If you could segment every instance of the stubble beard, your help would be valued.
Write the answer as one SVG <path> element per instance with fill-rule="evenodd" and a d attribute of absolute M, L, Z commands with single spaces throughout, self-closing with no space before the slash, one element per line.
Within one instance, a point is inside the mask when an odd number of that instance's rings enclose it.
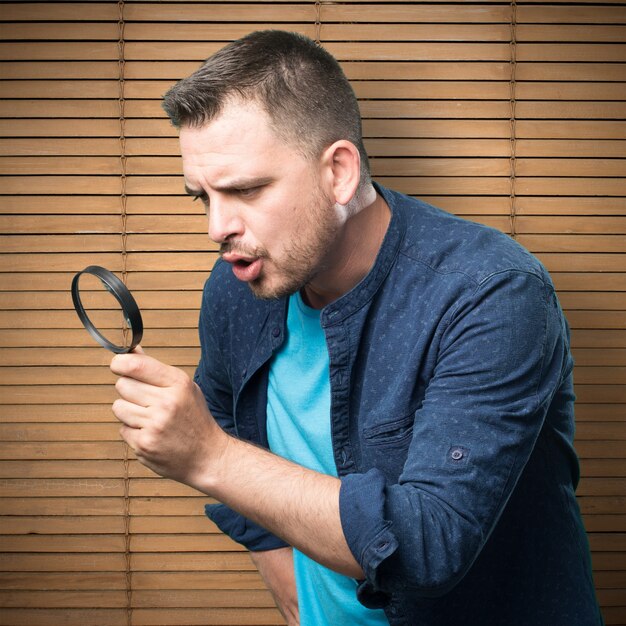
<path fill-rule="evenodd" d="M 264 300 L 273 300 L 294 294 L 310 282 L 317 274 L 326 269 L 325 260 L 337 236 L 338 230 L 341 224 L 335 208 L 335 203 L 321 191 L 304 209 L 302 224 L 294 231 L 301 234 L 292 240 L 279 259 L 273 259 L 266 255 L 266 263 L 271 264 L 271 275 L 264 267 L 260 276 L 249 284 L 250 289 L 257 298 Z"/>

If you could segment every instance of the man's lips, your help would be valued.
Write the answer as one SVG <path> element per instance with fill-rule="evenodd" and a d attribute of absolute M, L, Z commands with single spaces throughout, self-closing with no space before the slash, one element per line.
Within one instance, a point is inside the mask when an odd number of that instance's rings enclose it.
<path fill-rule="evenodd" d="M 233 273 L 235 274 L 236 278 L 244 282 L 249 282 L 257 279 L 261 272 L 263 264 L 263 259 L 260 257 L 255 257 L 242 255 L 232 252 L 227 252 L 222 254 L 223 259 L 232 265 Z"/>

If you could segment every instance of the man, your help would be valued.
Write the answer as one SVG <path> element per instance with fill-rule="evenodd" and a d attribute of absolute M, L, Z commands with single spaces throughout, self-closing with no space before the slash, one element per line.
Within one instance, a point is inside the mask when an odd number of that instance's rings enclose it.
<path fill-rule="evenodd" d="M 225 47 L 165 95 L 164 108 L 179 131 L 186 190 L 206 204 L 210 237 L 221 245 L 221 256 L 205 288 L 200 321 L 202 356 L 193 383 L 181 372 L 140 353 L 114 357 L 120 397 L 113 405 L 123 436 L 144 464 L 161 474 L 192 486 L 224 503 L 207 507 L 207 514 L 229 535 L 248 548 L 289 623 L 315 626 L 352 624 L 518 626 L 588 626 L 602 623 L 593 588 L 587 541 L 574 494 L 579 469 L 573 447 L 573 393 L 569 333 L 549 277 L 540 263 L 508 237 L 374 184 L 370 179 L 356 99 L 336 61 L 312 41 L 290 32 L 256 32 Z"/>

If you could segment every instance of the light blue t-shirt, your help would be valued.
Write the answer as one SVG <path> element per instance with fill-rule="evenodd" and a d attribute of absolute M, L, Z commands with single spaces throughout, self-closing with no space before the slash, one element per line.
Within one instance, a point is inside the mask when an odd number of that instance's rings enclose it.
<path fill-rule="evenodd" d="M 270 367 L 267 409 L 267 431 L 270 448 L 274 453 L 315 471 L 330 475 L 337 476 L 333 455 L 330 425 L 330 395 L 329 360 L 324 333 L 321 327 L 319 311 L 306 306 L 297 292 L 289 300 L 286 341 L 274 357 Z M 341 626 L 346 625 L 389 626 L 383 610 L 369 610 L 356 600 L 356 581 L 326 568 L 294 549 L 294 562 L 301 626 Z"/>

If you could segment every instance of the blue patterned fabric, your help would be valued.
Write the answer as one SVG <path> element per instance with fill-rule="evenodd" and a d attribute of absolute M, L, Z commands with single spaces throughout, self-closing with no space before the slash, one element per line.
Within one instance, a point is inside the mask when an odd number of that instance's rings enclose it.
<path fill-rule="evenodd" d="M 343 530 L 350 547 L 365 574 L 356 592 L 363 605 L 383 608 L 391 625 L 448 626 L 456 622 L 475 626 L 591 626 L 602 623 L 593 586 L 588 544 L 574 493 L 580 473 L 574 447 L 574 400 L 569 332 L 548 273 L 536 259 L 505 234 L 455 217 L 419 201 L 377 186 L 392 211 L 391 222 L 372 270 L 355 288 L 323 309 L 320 317 L 328 345 L 331 392 L 331 424 L 334 459 L 341 485 L 340 505 Z M 287 300 L 259 301 L 232 274 L 230 266 L 218 262 L 205 288 L 200 323 L 202 351 L 196 377 L 213 415 L 226 430 L 267 447 L 266 412 L 269 361 L 284 341 Z M 207 514 L 230 536 L 254 551 L 285 545 L 281 540 L 222 505 L 208 505 Z"/>

